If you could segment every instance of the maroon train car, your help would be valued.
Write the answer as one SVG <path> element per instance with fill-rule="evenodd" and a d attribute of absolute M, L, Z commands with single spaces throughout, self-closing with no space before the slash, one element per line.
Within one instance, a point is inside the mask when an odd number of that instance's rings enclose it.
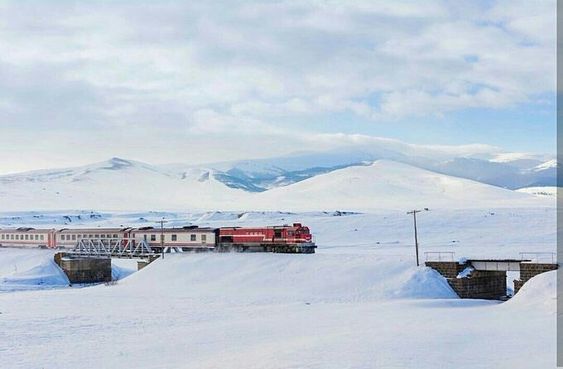
<path fill-rule="evenodd" d="M 295 223 L 291 225 L 264 227 L 223 227 L 218 229 L 217 242 L 217 251 L 244 251 L 267 252 L 292 253 L 314 253 L 316 246 L 313 241 L 309 228 L 299 223 Z"/>

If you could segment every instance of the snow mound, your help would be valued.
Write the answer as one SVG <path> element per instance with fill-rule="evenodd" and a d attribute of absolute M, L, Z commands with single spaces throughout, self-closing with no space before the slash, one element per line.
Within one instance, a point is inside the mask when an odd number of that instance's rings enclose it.
<path fill-rule="evenodd" d="M 47 250 L 11 249 L 8 248 L 4 249 L 0 249 L 0 291 L 13 291 L 56 288 L 66 287 L 70 285 L 69 281 L 66 275 L 54 261 L 53 256 L 54 252 Z M 136 260 L 126 259 L 114 259 L 112 262 L 112 280 L 120 280 L 132 274 L 136 271 Z"/>
<path fill-rule="evenodd" d="M 228 212 L 215 211 L 213 212 L 207 212 L 197 219 L 196 222 L 214 221 L 217 220 L 234 220 L 238 219 L 238 215 L 234 213 Z"/>
<path fill-rule="evenodd" d="M 451 298 L 455 296 L 443 278 L 431 270 L 413 268 L 411 259 L 398 261 L 370 255 L 317 254 L 313 255 L 263 254 L 233 254 L 175 254 L 166 255 L 165 259 L 155 261 L 151 265 L 120 283 L 122 287 L 142 290 L 152 296 L 174 292 L 179 297 L 201 301 L 241 304 L 346 302 L 385 300 L 399 298 Z"/>
<path fill-rule="evenodd" d="M 423 268 L 409 273 L 409 277 L 399 289 L 394 292 L 394 297 L 401 298 L 419 298 L 423 299 L 436 298 L 441 298 L 446 299 L 459 297 L 457 295 L 449 285 L 444 277 L 434 270 L 430 268 Z"/>
<path fill-rule="evenodd" d="M 555 313 L 556 309 L 557 289 L 556 285 L 557 281 L 557 271 L 552 271 L 537 275 L 525 283 L 517 294 L 510 300 L 506 304 L 512 307 L 535 307 L 533 308 L 543 307 Z"/>
<path fill-rule="evenodd" d="M 32 288 L 53 287 L 61 287 L 69 285 L 69 281 L 64 273 L 55 263 L 51 258 L 42 262 L 41 264 L 23 272 L 17 273 L 4 277 L 0 281 L 0 290 L 16 290 Z"/>
<path fill-rule="evenodd" d="M 135 269 L 128 268 L 116 265 L 112 263 L 112 280 L 117 281 L 115 280 L 120 280 L 134 273 Z"/>

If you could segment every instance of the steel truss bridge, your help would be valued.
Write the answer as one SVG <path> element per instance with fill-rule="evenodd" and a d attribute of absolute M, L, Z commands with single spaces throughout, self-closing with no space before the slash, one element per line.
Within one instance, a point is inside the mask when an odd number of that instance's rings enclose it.
<path fill-rule="evenodd" d="M 73 256 L 88 257 L 131 258 L 144 258 L 157 257 L 158 255 L 150 247 L 145 240 L 137 241 L 132 238 L 103 238 L 94 239 L 84 238 L 79 240 L 74 248 L 67 253 Z"/>

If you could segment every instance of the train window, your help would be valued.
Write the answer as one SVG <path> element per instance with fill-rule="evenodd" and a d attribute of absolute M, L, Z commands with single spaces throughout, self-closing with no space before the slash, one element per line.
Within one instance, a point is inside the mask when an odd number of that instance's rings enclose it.
<path fill-rule="evenodd" d="M 30 236 L 26 235 L 24 237 L 25 240 L 28 240 L 28 237 Z"/>
<path fill-rule="evenodd" d="M 190 240 L 192 241 L 196 241 L 196 235 L 195 234 L 191 234 L 190 236 Z"/>
<path fill-rule="evenodd" d="M 113 238 L 118 238 L 118 235 L 117 234 L 113 234 Z"/>
<path fill-rule="evenodd" d="M 35 240 L 39 240 L 39 235 L 35 235 Z"/>
<path fill-rule="evenodd" d="M 44 240 L 44 236 L 42 235 L 40 235 L 40 240 Z"/>
<path fill-rule="evenodd" d="M 153 234 L 153 236 L 152 234 L 150 240 L 152 241 L 156 241 L 156 235 Z"/>
<path fill-rule="evenodd" d="M 172 234 L 171 237 L 171 241 L 177 241 L 177 235 L 176 234 Z"/>
<path fill-rule="evenodd" d="M 100 238 L 99 235 L 100 234 L 95 234 L 94 237 L 94 238 L 98 239 L 96 238 Z"/>
<path fill-rule="evenodd" d="M 201 234 L 201 241 L 202 243 L 206 243 L 207 239 L 206 235 L 207 236 L 208 235 L 203 234 L 202 236 Z"/>
<path fill-rule="evenodd" d="M 103 234 L 99 237 L 101 238 L 105 238 L 105 234 Z"/>
<path fill-rule="evenodd" d="M 13 234 L 10 236 L 11 240 L 14 240 L 14 235 Z"/>
<path fill-rule="evenodd" d="M 76 235 L 73 234 L 72 236 L 72 240 L 76 240 Z"/>
<path fill-rule="evenodd" d="M 2 241 L 3 240 L 5 239 L 5 235 L 3 233 L 1 236 Z"/>

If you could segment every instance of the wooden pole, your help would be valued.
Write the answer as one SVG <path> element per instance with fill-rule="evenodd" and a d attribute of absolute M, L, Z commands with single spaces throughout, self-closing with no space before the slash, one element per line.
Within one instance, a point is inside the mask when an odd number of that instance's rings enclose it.
<path fill-rule="evenodd" d="M 417 234 L 417 230 L 416 215 L 417 211 L 413 211 L 414 227 L 415 246 L 416 252 L 416 258 L 417 268 L 419 265 L 419 251 Z"/>
<path fill-rule="evenodd" d="M 426 208 L 422 209 L 424 210 L 414 210 L 407 212 L 408 215 L 412 214 L 413 215 L 414 233 L 415 246 L 416 258 L 416 263 L 417 267 L 420 266 L 419 259 L 419 247 L 418 243 L 417 226 L 416 214 L 423 211 L 427 211 L 430 209 Z"/>

